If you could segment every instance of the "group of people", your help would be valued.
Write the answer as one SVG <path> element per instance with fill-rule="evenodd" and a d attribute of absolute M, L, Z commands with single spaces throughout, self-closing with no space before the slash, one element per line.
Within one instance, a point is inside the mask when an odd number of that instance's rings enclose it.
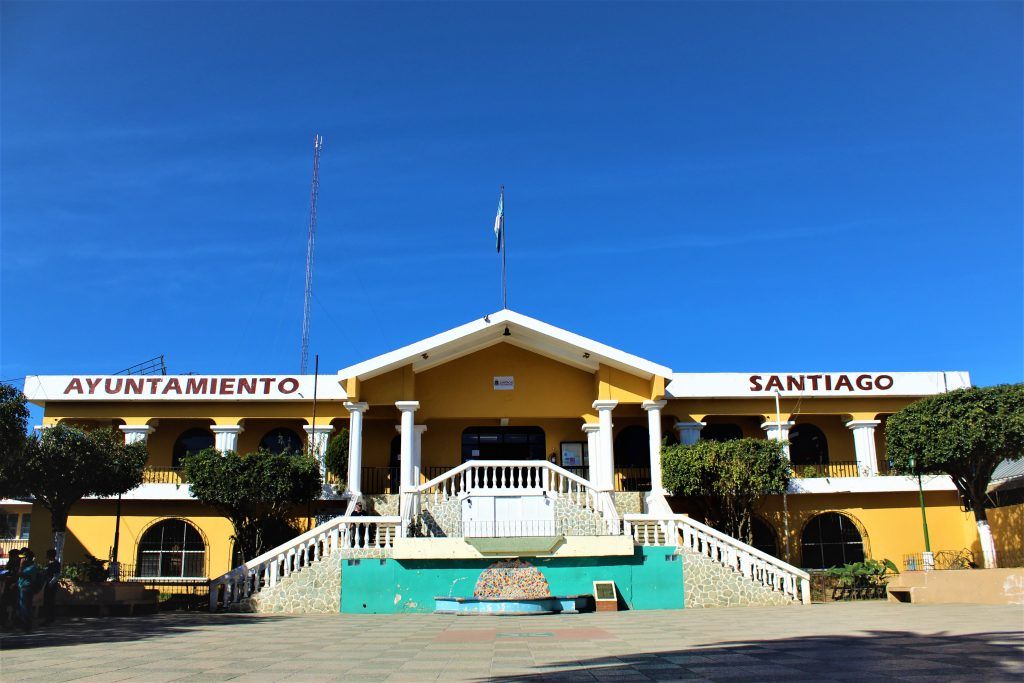
<path fill-rule="evenodd" d="M 46 624 L 51 624 L 54 618 L 56 593 L 60 576 L 61 566 L 54 548 L 47 551 L 47 561 L 45 567 L 41 567 L 36 563 L 34 552 L 27 547 L 10 551 L 6 565 L 0 572 L 0 625 L 19 627 L 27 632 L 32 630 L 35 595 L 43 591 L 43 617 Z"/>

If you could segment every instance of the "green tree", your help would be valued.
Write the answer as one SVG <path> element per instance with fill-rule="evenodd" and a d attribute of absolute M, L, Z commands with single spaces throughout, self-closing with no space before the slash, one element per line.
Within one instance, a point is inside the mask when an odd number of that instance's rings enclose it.
<path fill-rule="evenodd" d="M 784 493 L 788 485 L 790 477 L 789 464 L 780 441 L 744 438 L 722 442 L 706 440 L 690 445 L 665 446 L 662 450 L 662 475 L 665 488 L 674 495 L 690 497 L 700 505 L 709 524 L 736 538 L 752 542 L 752 515 L 768 495 Z"/>
<path fill-rule="evenodd" d="M 110 497 L 124 493 L 140 485 L 148 455 L 144 443 L 125 444 L 121 433 L 110 428 L 102 428 L 89 431 L 63 424 L 42 430 L 42 435 L 33 435 L 21 451 L 0 461 L 0 478 L 16 497 L 32 497 L 50 511 L 57 558 L 62 558 L 68 516 L 73 505 L 86 496 Z"/>
<path fill-rule="evenodd" d="M 9 462 L 17 460 L 21 458 L 27 439 L 27 426 L 29 415 L 26 399 L 23 393 L 15 387 L 5 384 L 0 384 L 0 461 Z M 0 497 L 11 497 L 17 493 L 14 486 L 15 482 L 9 479 L 9 469 L 0 465 Z"/>
<path fill-rule="evenodd" d="M 959 389 L 915 402 L 889 417 L 886 424 L 887 455 L 893 471 L 905 474 L 945 474 L 950 476 L 959 492 L 970 504 L 974 513 L 986 567 L 997 567 L 997 557 L 986 513 L 987 491 L 994 470 L 1004 460 L 1021 458 L 1024 453 L 1024 384 L 1005 384 L 990 387 Z"/>
<path fill-rule="evenodd" d="M 349 444 L 348 430 L 341 427 L 336 435 L 331 438 L 325 452 L 325 469 L 337 478 L 339 491 L 344 490 L 347 483 L 348 472 Z"/>
<path fill-rule="evenodd" d="M 291 522 L 296 506 L 317 500 L 322 492 L 322 483 L 318 461 L 314 457 L 302 454 L 276 454 L 262 450 L 243 456 L 234 452 L 221 453 L 215 449 L 207 449 L 182 460 L 192 495 L 201 502 L 215 508 L 229 520 L 233 526 L 236 551 L 246 562 L 296 534 Z"/>

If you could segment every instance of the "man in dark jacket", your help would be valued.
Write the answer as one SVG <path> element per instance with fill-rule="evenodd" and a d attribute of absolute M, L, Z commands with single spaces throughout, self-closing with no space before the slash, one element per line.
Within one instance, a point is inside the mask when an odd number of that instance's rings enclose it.
<path fill-rule="evenodd" d="M 56 558 L 56 550 L 52 548 L 47 550 L 47 564 L 44 570 L 43 607 L 44 624 L 50 624 L 54 621 L 55 605 L 55 598 L 59 583 L 61 567 L 60 563 Z"/>
<path fill-rule="evenodd" d="M 16 622 L 19 602 L 17 583 L 21 560 L 20 549 L 12 549 L 9 553 L 7 563 L 2 578 L 2 595 L 0 595 L 0 624 L 6 626 L 10 620 Z"/>

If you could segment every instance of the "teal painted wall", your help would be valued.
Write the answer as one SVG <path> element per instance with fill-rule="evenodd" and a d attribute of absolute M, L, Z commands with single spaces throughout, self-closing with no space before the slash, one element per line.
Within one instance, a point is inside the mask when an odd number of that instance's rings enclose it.
<path fill-rule="evenodd" d="M 494 562 L 490 560 L 383 561 L 375 560 L 343 561 L 341 611 L 347 613 L 433 612 L 435 595 L 471 597 L 479 574 Z M 553 595 L 591 594 L 593 580 L 614 580 L 623 600 L 630 609 L 679 609 L 683 607 L 682 559 L 674 555 L 674 548 L 637 548 L 632 557 L 555 558 L 524 558 L 539 569 L 547 580 Z"/>

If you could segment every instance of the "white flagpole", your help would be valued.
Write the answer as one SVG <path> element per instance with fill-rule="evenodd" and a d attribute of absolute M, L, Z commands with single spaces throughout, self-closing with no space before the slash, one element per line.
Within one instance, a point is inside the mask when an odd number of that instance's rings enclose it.
<path fill-rule="evenodd" d="M 507 247 L 507 238 L 505 220 L 504 187 L 502 184 L 500 192 L 501 196 L 502 213 L 501 222 L 502 272 L 502 309 L 508 309 L 507 296 L 507 269 L 506 265 Z"/>

